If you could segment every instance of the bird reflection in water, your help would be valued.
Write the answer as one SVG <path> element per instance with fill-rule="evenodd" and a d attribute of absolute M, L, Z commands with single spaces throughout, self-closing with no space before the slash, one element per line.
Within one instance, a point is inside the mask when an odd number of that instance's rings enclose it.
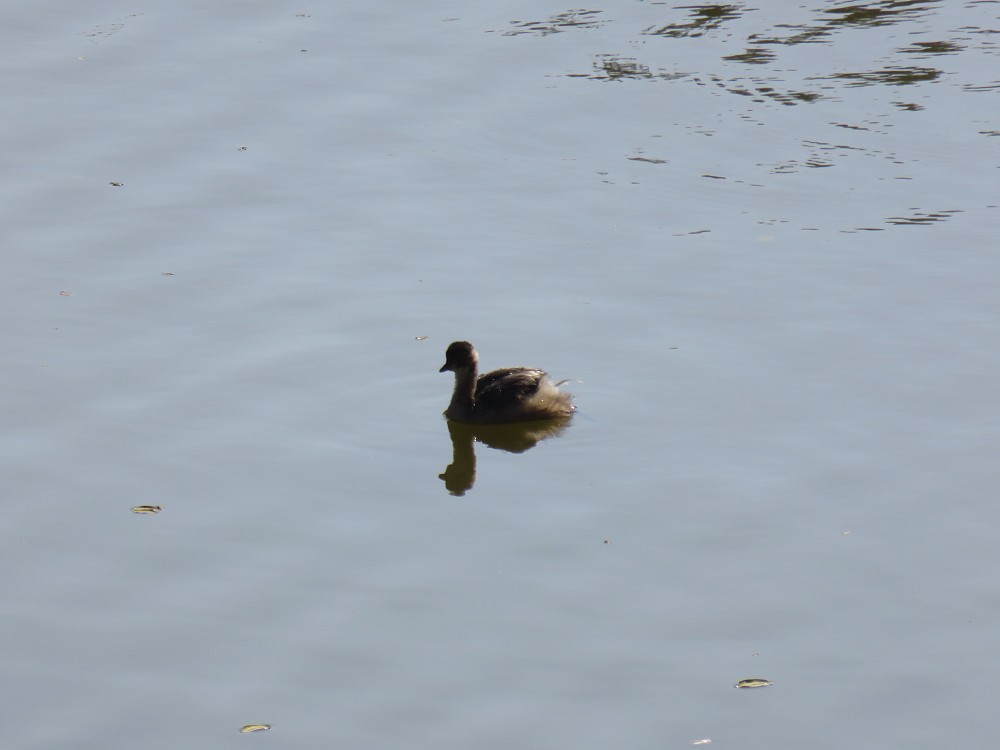
<path fill-rule="evenodd" d="M 571 416 L 546 420 L 505 424 L 472 424 L 447 420 L 453 451 L 452 462 L 439 477 L 445 482 L 445 486 L 450 495 L 462 496 L 474 486 L 476 479 L 476 463 L 475 442 L 479 442 L 489 447 L 513 453 L 523 453 L 534 447 L 543 440 L 560 435 L 569 425 Z"/>

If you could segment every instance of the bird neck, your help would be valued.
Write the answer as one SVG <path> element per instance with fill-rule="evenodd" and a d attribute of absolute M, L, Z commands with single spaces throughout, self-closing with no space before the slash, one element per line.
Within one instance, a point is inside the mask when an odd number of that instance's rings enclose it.
<path fill-rule="evenodd" d="M 470 416 L 474 408 L 476 386 L 478 375 L 478 369 L 475 362 L 467 367 L 463 367 L 455 370 L 455 386 L 452 398 L 446 414 L 450 417 L 459 419 Z"/>

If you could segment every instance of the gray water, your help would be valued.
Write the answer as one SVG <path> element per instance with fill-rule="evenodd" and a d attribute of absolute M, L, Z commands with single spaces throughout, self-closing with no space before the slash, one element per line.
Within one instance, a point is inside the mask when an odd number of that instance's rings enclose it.
<path fill-rule="evenodd" d="M 2 29 L 3 407 L 3 748 L 242 748 L 666 749 L 710 738 L 718 748 L 992 748 L 1000 731 L 993 690 L 999 643 L 1000 518 L 996 509 L 1000 341 L 998 2 L 773 3 L 690 6 L 617 0 L 585 9 L 527 3 L 98 3 L 9 4 Z M 444 417 L 452 379 L 436 371 L 453 339 L 473 340 L 487 368 L 526 363 L 567 379 L 580 409 L 564 432 L 513 449 L 451 440 Z M 470 447 L 477 464 L 458 489 L 439 476 Z M 771 679 L 770 688 L 733 689 L 747 677 Z M 163 506 L 156 516 L 129 512 L 140 503 Z M 239 734 L 249 723 L 271 723 L 270 732 Z"/>

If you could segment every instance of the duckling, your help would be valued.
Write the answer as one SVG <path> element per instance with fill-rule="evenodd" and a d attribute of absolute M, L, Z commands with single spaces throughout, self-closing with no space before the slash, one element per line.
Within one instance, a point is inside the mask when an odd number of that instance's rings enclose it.
<path fill-rule="evenodd" d="M 445 364 L 440 368 L 440 372 L 451 371 L 455 372 L 455 390 L 445 414 L 451 420 L 470 423 L 496 423 L 517 422 L 569 417 L 575 409 L 571 395 L 558 389 L 562 383 L 553 383 L 544 370 L 522 367 L 498 369 L 478 377 L 478 354 L 470 342 L 456 341 L 447 348 Z"/>

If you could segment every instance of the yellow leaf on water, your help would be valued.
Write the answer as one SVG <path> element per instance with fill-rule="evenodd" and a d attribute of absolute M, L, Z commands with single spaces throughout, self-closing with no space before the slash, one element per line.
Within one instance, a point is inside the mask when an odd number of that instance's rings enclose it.
<path fill-rule="evenodd" d="M 738 681 L 734 686 L 738 688 L 755 688 L 769 686 L 773 684 L 771 681 L 763 678 L 749 678 Z"/>
<path fill-rule="evenodd" d="M 152 514 L 159 513 L 162 509 L 162 507 L 158 505 L 139 505 L 131 508 L 131 512 L 139 514 Z"/>
<path fill-rule="evenodd" d="M 271 725 L 265 724 L 250 724 L 242 727 L 240 730 L 241 733 L 249 733 L 268 730 L 271 728 Z"/>

